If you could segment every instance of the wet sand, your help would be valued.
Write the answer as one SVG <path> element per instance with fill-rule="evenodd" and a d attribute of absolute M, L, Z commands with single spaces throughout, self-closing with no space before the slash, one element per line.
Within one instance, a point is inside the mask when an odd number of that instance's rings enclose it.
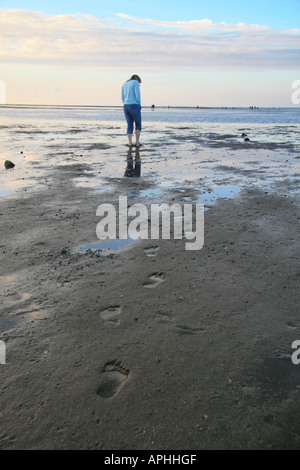
<path fill-rule="evenodd" d="M 249 183 L 249 178 L 258 180 L 257 168 L 263 166 L 264 149 L 253 148 L 250 159 L 241 145 L 235 150 L 244 162 L 243 169 L 220 163 L 216 148 L 196 165 L 203 172 L 206 164 L 214 179 L 205 180 L 189 166 L 190 180 L 176 185 L 176 175 L 172 185 L 164 188 L 164 178 L 140 178 L 123 177 L 123 169 L 113 177 L 104 177 L 103 191 L 95 191 L 97 177 L 94 165 L 69 161 L 47 169 L 47 176 L 36 176 L 36 185 L 5 196 L 0 202 L 1 224 L 0 277 L 1 291 L 0 338 L 6 344 L 6 364 L 1 366 L 1 410 L 0 449 L 103 449 L 107 450 L 300 449 L 299 417 L 300 367 L 291 362 L 292 342 L 300 338 L 299 305 L 299 194 L 296 190 L 298 174 L 290 172 L 290 163 L 299 156 L 293 153 L 276 165 L 277 152 L 267 149 L 275 175 L 269 187 Z M 79 250 L 96 241 L 97 207 L 103 202 L 116 203 L 120 195 L 127 195 L 129 204 L 159 202 L 172 203 L 197 202 L 206 204 L 204 245 L 201 250 L 187 251 L 184 240 L 141 240 L 120 251 Z M 150 160 L 146 144 L 141 152 L 142 174 Z M 278 167 L 286 169 L 286 178 L 276 181 Z M 223 156 L 230 160 L 230 149 L 222 146 Z M 125 170 L 126 151 L 119 158 Z M 86 184 L 75 183 L 79 177 L 90 182 Z M 172 175 L 172 164 L 176 165 L 175 157 L 169 162 Z M 152 148 L 161 158 L 164 154 Z"/>

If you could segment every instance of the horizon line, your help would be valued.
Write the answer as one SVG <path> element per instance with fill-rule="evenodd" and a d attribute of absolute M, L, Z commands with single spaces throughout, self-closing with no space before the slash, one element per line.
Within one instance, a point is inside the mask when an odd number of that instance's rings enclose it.
<path fill-rule="evenodd" d="M 142 105 L 142 108 L 148 108 L 152 109 L 161 108 L 167 109 L 171 108 L 176 109 L 180 108 L 191 109 L 254 109 L 299 109 L 299 106 L 259 106 L 255 105 L 245 106 L 205 106 L 177 105 L 152 105 Z M 123 109 L 123 105 L 89 105 L 67 104 L 41 104 L 19 103 L 0 103 L 0 108 L 11 107 L 59 107 L 96 108 L 118 108 Z"/>

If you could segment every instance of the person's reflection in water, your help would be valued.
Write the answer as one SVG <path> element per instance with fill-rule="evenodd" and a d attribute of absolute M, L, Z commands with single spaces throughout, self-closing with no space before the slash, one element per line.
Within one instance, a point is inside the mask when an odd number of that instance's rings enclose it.
<path fill-rule="evenodd" d="M 133 161 L 132 148 L 133 147 L 130 147 L 127 154 L 127 164 L 124 176 L 129 177 L 140 177 L 141 175 L 141 161 L 140 157 L 139 150 L 137 147 L 135 150 L 135 158 Z"/>

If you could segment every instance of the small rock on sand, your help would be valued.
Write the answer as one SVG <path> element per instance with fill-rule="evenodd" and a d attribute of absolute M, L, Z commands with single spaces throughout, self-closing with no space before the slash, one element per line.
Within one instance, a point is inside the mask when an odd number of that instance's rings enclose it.
<path fill-rule="evenodd" d="M 6 169 L 10 169 L 16 166 L 15 165 L 13 162 L 12 162 L 8 160 L 7 159 L 4 163 L 4 165 Z"/>

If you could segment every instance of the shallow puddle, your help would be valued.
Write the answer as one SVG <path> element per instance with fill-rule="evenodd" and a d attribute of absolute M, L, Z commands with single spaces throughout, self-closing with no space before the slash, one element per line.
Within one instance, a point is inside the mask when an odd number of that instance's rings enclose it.
<path fill-rule="evenodd" d="M 240 186 L 235 186 L 221 185 L 200 195 L 199 196 L 196 202 L 198 204 L 211 204 L 215 202 L 218 198 L 232 198 L 237 194 L 240 192 L 241 188 Z"/>
<path fill-rule="evenodd" d="M 30 294 L 29 293 L 26 293 L 22 294 L 16 294 L 5 297 L 6 302 L 13 303 L 23 302 L 29 298 L 30 298 Z"/>
<path fill-rule="evenodd" d="M 128 196 L 128 199 L 143 198 L 151 198 L 158 195 L 162 193 L 162 189 L 160 188 L 155 188 L 153 189 L 135 190 L 131 191 Z"/>
<path fill-rule="evenodd" d="M 89 244 L 88 244 L 81 248 L 76 252 L 80 253 L 84 253 L 90 251 L 119 251 L 138 241 L 130 238 L 126 238 L 128 239 L 116 239 Z"/>
<path fill-rule="evenodd" d="M 17 314 L 10 317 L 2 320 L 1 322 L 0 320 L 0 332 L 2 333 L 10 330 L 22 324 L 22 322 L 32 322 L 43 318 L 48 314 L 47 310 L 41 309 L 36 309 L 32 306 L 34 309 L 30 311 L 26 311 L 17 313 Z"/>
<path fill-rule="evenodd" d="M 17 324 L 18 322 L 17 318 L 13 317 L 15 318 L 8 318 L 1 321 L 0 322 L 0 332 L 2 333 L 14 328 Z"/>

